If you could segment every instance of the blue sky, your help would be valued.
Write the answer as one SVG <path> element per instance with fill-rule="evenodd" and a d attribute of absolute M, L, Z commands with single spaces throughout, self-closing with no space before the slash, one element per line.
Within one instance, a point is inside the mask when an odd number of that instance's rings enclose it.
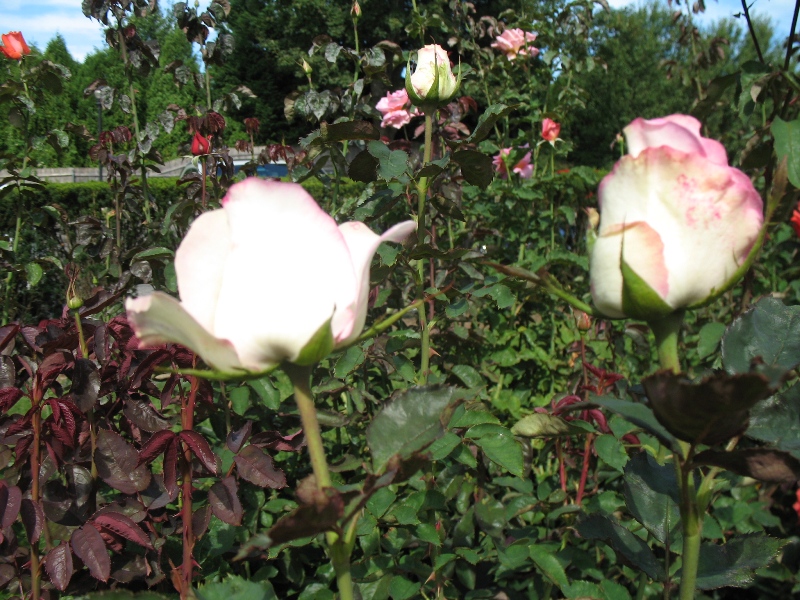
<path fill-rule="evenodd" d="M 77 60 L 81 60 L 94 49 L 103 47 L 104 41 L 101 25 L 96 21 L 86 18 L 81 11 L 81 0 L 0 0 L 0 33 L 20 29 L 28 42 L 44 50 L 49 40 L 59 33 L 65 38 L 69 51 Z M 778 25 L 777 33 L 783 40 L 787 35 L 795 0 L 750 0 L 752 3 L 751 14 L 769 16 Z M 729 16 L 741 11 L 740 0 L 707 0 L 707 11 L 701 22 Z M 637 3 L 637 0 L 610 0 L 611 5 L 617 7 Z M 202 1 L 201 8 L 208 2 Z"/>

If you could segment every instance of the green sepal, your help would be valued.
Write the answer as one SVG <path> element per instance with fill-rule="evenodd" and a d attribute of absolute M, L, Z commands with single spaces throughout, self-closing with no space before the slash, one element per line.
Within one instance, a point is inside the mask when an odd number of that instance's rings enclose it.
<path fill-rule="evenodd" d="M 331 353 L 335 345 L 331 324 L 333 316 L 330 317 L 314 334 L 295 359 L 291 361 L 294 364 L 302 366 L 312 366 L 316 364 Z"/>
<path fill-rule="evenodd" d="M 416 92 L 411 82 L 411 58 L 409 53 L 406 70 L 405 87 L 411 104 L 418 107 L 425 114 L 433 114 L 439 107 L 447 105 L 456 95 L 461 87 L 462 77 L 460 58 L 459 59 L 458 74 L 454 91 L 450 96 L 443 98 L 439 98 L 439 72 L 438 63 L 435 57 L 434 68 L 434 80 L 425 98 L 420 97 Z"/>
<path fill-rule="evenodd" d="M 668 305 L 649 284 L 632 269 L 621 256 L 620 265 L 623 279 L 622 302 L 622 311 L 627 317 L 649 321 L 663 318 L 676 310 Z"/>

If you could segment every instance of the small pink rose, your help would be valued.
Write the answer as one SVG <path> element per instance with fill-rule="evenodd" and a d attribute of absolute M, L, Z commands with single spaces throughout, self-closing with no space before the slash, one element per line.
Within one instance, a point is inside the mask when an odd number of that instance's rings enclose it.
<path fill-rule="evenodd" d="M 512 168 L 512 172 L 517 174 L 523 179 L 527 179 L 531 177 L 533 172 L 533 166 L 531 162 L 531 152 L 527 152 Z M 508 172 L 505 159 L 510 155 L 512 148 L 502 148 L 498 154 L 493 157 L 493 164 L 500 177 L 504 179 L 508 177 Z"/>
<path fill-rule="evenodd" d="M 550 118 L 543 118 L 541 137 L 552 144 L 557 140 L 560 133 L 561 125 Z"/>
<path fill-rule="evenodd" d="M 525 32 L 521 29 L 516 28 L 512 29 L 506 29 L 501 35 L 496 37 L 491 47 L 496 48 L 505 54 L 508 60 L 513 60 L 519 55 L 526 56 L 530 53 L 531 56 L 536 57 L 539 53 L 538 49 L 530 45 L 537 37 L 536 33 L 529 32 Z"/>

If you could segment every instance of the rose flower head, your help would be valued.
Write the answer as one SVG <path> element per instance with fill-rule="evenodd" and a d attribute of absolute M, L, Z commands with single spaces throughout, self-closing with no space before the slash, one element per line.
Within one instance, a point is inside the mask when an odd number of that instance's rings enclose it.
<path fill-rule="evenodd" d="M 192 349 L 217 371 L 230 374 L 264 371 L 286 361 L 303 365 L 315 364 L 335 348 L 355 340 L 364 328 L 368 303 L 370 262 L 381 241 L 402 242 L 416 227 L 415 221 L 404 221 L 378 236 L 360 221 L 337 225 L 299 184 L 270 181 L 251 178 L 231 186 L 219 209 L 204 213 L 194 221 L 176 253 L 175 262 L 180 301 L 161 292 L 125 301 L 128 317 L 143 346 L 174 341 Z"/>
<path fill-rule="evenodd" d="M 536 57 L 539 53 L 539 49 L 529 45 L 538 38 L 535 33 L 529 32 L 525 32 L 521 29 L 516 28 L 512 29 L 506 29 L 501 35 L 496 37 L 491 47 L 496 48 L 505 54 L 508 60 L 512 61 L 519 55 L 526 56 L 530 53 L 531 56 Z"/>
<path fill-rule="evenodd" d="M 0 46 L 0 51 L 8 58 L 14 60 L 21 60 L 23 56 L 30 54 L 30 49 L 20 31 L 6 33 L 1 35 L 2 42 L 2 46 Z"/>
<path fill-rule="evenodd" d="M 655 321 L 681 308 L 701 304 L 733 283 L 758 238 L 763 222 L 763 202 L 750 180 L 744 173 L 728 165 L 725 148 L 719 142 L 700 136 L 701 123 L 693 117 L 682 114 L 651 120 L 637 119 L 624 129 L 629 154 L 621 158 L 599 186 L 598 195 L 600 218 L 598 234 L 591 253 L 590 272 L 592 295 L 598 310 L 611 317 L 630 317 Z"/>
<path fill-rule="evenodd" d="M 460 85 L 460 74 L 458 78 L 452 72 L 447 51 L 437 44 L 430 44 L 417 51 L 416 68 L 412 73 L 410 58 L 406 72 L 406 89 L 411 103 L 422 108 L 424 112 L 431 111 L 448 103 L 456 94 Z"/>

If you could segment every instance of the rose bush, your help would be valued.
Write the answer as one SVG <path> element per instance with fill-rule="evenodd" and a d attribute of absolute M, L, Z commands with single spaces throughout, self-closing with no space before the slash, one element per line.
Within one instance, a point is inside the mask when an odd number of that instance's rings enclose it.
<path fill-rule="evenodd" d="M 720 143 L 700 136 L 701 123 L 691 116 L 673 115 L 653 120 L 636 119 L 624 129 L 629 151 L 603 180 L 599 188 L 600 223 L 590 262 L 592 295 L 598 310 L 611 317 L 626 316 L 648 320 L 659 318 L 676 310 L 703 301 L 727 284 L 747 257 L 757 238 L 763 222 L 763 203 L 748 177 L 740 171 L 728 165 L 726 151 Z"/>
<path fill-rule="evenodd" d="M 176 253 L 175 265 L 181 302 L 161 292 L 125 301 L 129 319 L 143 346 L 173 341 L 194 350 L 210 365 L 221 372 L 263 371 L 285 361 L 307 364 L 319 361 L 334 347 L 349 343 L 361 333 L 366 317 L 371 259 L 382 241 L 402 242 L 417 226 L 413 221 L 401 222 L 379 237 L 361 222 L 350 222 L 338 226 L 298 184 L 251 179 L 233 185 L 222 202 L 223 208 L 203 214 L 194 221 Z"/>
<path fill-rule="evenodd" d="M 506 29 L 499 37 L 498 35 L 490 46 L 499 50 L 504 53 L 509 61 L 513 60 L 519 55 L 526 56 L 529 54 L 534 57 L 538 56 L 539 52 L 538 48 L 528 45 L 536 40 L 537 34 L 530 32 L 525 32 L 518 27 L 513 29 Z"/>
<path fill-rule="evenodd" d="M 1 36 L 2 40 L 2 46 L 0 46 L 0 51 L 8 58 L 14 60 L 19 60 L 25 55 L 30 54 L 30 50 L 21 32 L 18 31 L 14 32 L 10 32 Z"/>
<path fill-rule="evenodd" d="M 419 106 L 424 110 L 429 107 L 444 105 L 454 97 L 460 84 L 460 79 L 456 78 L 452 71 L 447 51 L 437 44 L 430 44 L 417 51 L 416 68 L 412 73 L 409 61 L 406 74 L 406 90 L 412 104 Z"/>

